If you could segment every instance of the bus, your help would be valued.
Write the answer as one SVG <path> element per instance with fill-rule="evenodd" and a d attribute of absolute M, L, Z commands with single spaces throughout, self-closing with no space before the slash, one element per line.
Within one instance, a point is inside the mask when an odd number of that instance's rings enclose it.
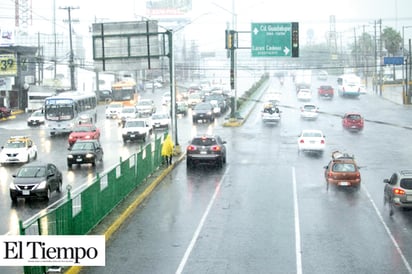
<path fill-rule="evenodd" d="M 128 80 L 124 80 L 116 82 L 112 84 L 112 101 L 117 102 L 122 102 L 125 104 L 135 105 L 137 101 L 137 88 L 136 83 L 135 81 L 131 79 L 126 79 Z"/>
<path fill-rule="evenodd" d="M 338 88 L 338 94 L 343 97 L 358 97 L 361 93 L 361 78 L 357 76 L 354 74 L 345 74 L 343 75 L 342 75 L 337 78 Z"/>
<path fill-rule="evenodd" d="M 97 99 L 95 93 L 89 93 L 74 91 L 68 91 L 57 94 L 59 95 L 46 98 L 44 103 L 45 123 L 46 128 L 48 131 L 50 136 L 60 133 L 70 133 L 75 125 L 86 120 L 91 123 L 95 123 L 97 120 Z"/>

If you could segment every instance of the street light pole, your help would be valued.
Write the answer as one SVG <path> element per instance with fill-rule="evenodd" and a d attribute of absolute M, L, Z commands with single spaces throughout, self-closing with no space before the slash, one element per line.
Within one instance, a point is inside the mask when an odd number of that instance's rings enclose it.
<path fill-rule="evenodd" d="M 404 71 L 403 69 L 402 71 L 403 75 L 404 75 L 403 80 L 405 87 L 405 91 L 407 103 L 409 104 L 410 100 L 409 88 L 410 74 L 410 70 L 408 73 L 408 66 L 410 66 L 411 60 L 409 57 L 410 57 L 410 50 L 409 48 L 409 53 L 406 59 L 406 61 L 404 65 L 406 66 Z M 402 56 L 405 57 L 405 36 L 404 32 L 406 28 L 412 28 L 412 26 L 402 26 Z M 405 74 L 404 73 L 405 70 Z M 409 72 L 409 76 L 408 74 Z"/>
<path fill-rule="evenodd" d="M 78 9 L 78 7 L 63 7 L 59 9 L 64 9 L 68 11 L 69 31 L 69 37 L 70 47 L 69 60 L 70 76 L 71 90 L 76 90 L 75 79 L 75 75 L 74 77 L 75 72 L 74 57 L 73 47 L 72 40 L 72 29 L 71 25 L 72 23 L 71 14 L 71 10 L 74 9 Z"/>

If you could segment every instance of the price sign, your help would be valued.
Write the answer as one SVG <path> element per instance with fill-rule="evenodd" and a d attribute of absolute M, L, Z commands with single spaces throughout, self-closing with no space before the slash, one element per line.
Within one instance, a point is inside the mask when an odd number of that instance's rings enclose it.
<path fill-rule="evenodd" d="M 0 55 L 0 76 L 16 76 L 17 74 L 17 64 L 15 55 L 11 54 L 3 54 L 5 55 Z"/>

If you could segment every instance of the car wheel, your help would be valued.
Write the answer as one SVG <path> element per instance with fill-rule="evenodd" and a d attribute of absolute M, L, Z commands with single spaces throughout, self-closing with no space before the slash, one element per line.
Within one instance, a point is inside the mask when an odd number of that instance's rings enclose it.
<path fill-rule="evenodd" d="M 187 158 L 186 163 L 187 168 L 191 169 L 192 167 L 193 169 L 194 165 L 192 161 L 193 160 L 188 159 Z"/>
<path fill-rule="evenodd" d="M 67 165 L 70 170 L 72 168 L 72 164 L 70 163 L 67 164 Z"/>
<path fill-rule="evenodd" d="M 49 187 L 48 186 L 45 198 L 46 201 L 49 201 L 51 198 L 51 191 Z"/>
<path fill-rule="evenodd" d="M 26 163 L 29 163 L 30 161 L 30 155 L 28 153 Z"/>
<path fill-rule="evenodd" d="M 92 163 L 92 166 L 95 167 L 96 165 L 96 159 L 94 159 Z"/>
<path fill-rule="evenodd" d="M 37 151 L 36 151 L 33 158 L 35 161 L 37 158 Z"/>
<path fill-rule="evenodd" d="M 217 167 L 219 168 L 223 168 L 223 158 L 218 158 L 217 162 L 216 163 Z"/>
<path fill-rule="evenodd" d="M 127 143 L 127 139 L 125 138 L 123 138 L 123 143 L 126 144 Z"/>
<path fill-rule="evenodd" d="M 17 202 L 17 196 L 15 195 L 10 194 L 10 199 L 11 197 L 12 202 Z"/>
<path fill-rule="evenodd" d="M 57 192 L 60 193 L 62 192 L 62 180 L 59 180 L 57 188 Z"/>

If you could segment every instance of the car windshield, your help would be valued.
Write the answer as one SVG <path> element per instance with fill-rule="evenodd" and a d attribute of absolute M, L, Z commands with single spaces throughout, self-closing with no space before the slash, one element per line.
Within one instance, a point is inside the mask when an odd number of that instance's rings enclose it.
<path fill-rule="evenodd" d="M 23 142 L 9 142 L 5 144 L 4 147 L 7 148 L 23 148 L 25 147 L 25 143 Z"/>
<path fill-rule="evenodd" d="M 350 163 L 337 163 L 333 165 L 332 170 L 332 171 L 341 172 L 355 172 L 356 169 L 354 164 Z"/>
<path fill-rule="evenodd" d="M 35 112 L 30 116 L 35 117 L 45 116 L 43 115 L 45 114 L 41 112 L 41 111 L 37 111 Z"/>
<path fill-rule="evenodd" d="M 304 110 L 309 111 L 317 109 L 316 108 L 316 106 L 312 105 L 305 105 L 304 108 Z"/>
<path fill-rule="evenodd" d="M 201 146 L 207 146 L 216 145 L 217 143 L 215 138 L 196 138 L 192 140 L 192 145 Z"/>
<path fill-rule="evenodd" d="M 33 167 L 22 167 L 18 172 L 16 176 L 20 178 L 27 178 L 40 177 L 44 177 L 45 175 L 46 169 L 43 167 L 35 166 L 31 166 Z"/>
<path fill-rule="evenodd" d="M 94 148 L 94 147 L 93 143 L 89 142 L 78 142 L 74 143 L 74 144 L 72 148 L 72 150 L 93 150 Z"/>
<path fill-rule="evenodd" d="M 134 113 L 135 111 L 135 109 L 133 108 L 123 108 L 122 111 L 122 113 Z"/>
<path fill-rule="evenodd" d="M 153 114 L 152 117 L 152 119 L 168 119 L 168 118 L 167 114 Z"/>
<path fill-rule="evenodd" d="M 95 131 L 95 128 L 92 126 L 79 126 L 75 128 L 74 128 L 73 132 L 88 132 Z"/>
<path fill-rule="evenodd" d="M 144 127 L 145 125 L 144 121 L 130 121 L 126 122 L 126 123 L 125 127 Z"/>
<path fill-rule="evenodd" d="M 353 120 L 361 120 L 361 116 L 359 115 L 348 115 L 347 118 Z"/>
<path fill-rule="evenodd" d="M 302 135 L 302 137 L 322 137 L 322 134 L 318 132 L 303 132 Z"/>
<path fill-rule="evenodd" d="M 195 106 L 195 110 L 209 110 L 211 109 L 211 105 L 209 104 L 198 104 Z"/>
<path fill-rule="evenodd" d="M 150 107 L 151 103 L 150 101 L 141 101 L 137 104 L 140 106 L 148 106 L 149 105 Z"/>

